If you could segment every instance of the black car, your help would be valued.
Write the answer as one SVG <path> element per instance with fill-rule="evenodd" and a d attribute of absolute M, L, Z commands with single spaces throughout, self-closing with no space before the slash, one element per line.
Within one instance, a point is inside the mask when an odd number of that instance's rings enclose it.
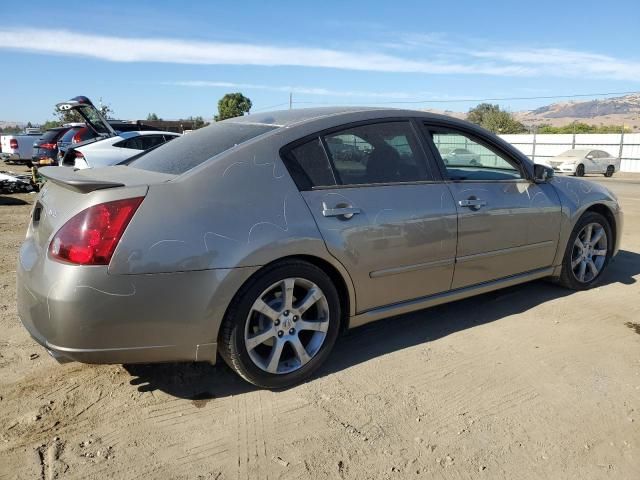
<path fill-rule="evenodd" d="M 58 151 L 56 164 L 60 164 L 63 157 L 67 149 L 73 144 L 79 143 L 96 137 L 95 133 L 92 130 L 85 126 L 75 126 L 66 131 L 57 141 L 57 145 Z"/>
<path fill-rule="evenodd" d="M 74 127 L 71 126 L 55 127 L 48 130 L 33 144 L 32 164 L 38 166 L 55 165 L 58 152 L 58 146 L 57 142 L 71 129 Z"/>

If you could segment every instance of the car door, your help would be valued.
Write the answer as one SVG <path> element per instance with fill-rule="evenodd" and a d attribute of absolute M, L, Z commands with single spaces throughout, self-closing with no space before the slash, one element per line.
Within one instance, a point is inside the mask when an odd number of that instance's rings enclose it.
<path fill-rule="evenodd" d="M 417 137 L 416 127 L 410 120 L 359 123 L 328 131 L 296 143 L 284 154 L 285 162 L 297 183 L 331 254 L 345 266 L 351 276 L 356 293 L 356 310 L 360 312 L 449 290 L 452 281 L 456 247 L 457 211 L 451 194 L 425 162 L 425 153 Z"/>
<path fill-rule="evenodd" d="M 597 164 L 597 173 L 605 173 L 609 165 L 614 165 L 614 159 L 610 155 L 610 154 L 604 151 L 600 150 L 596 150 L 592 153 L 596 153 L 595 154 L 594 158 L 596 158 Z"/>
<path fill-rule="evenodd" d="M 440 125 L 426 124 L 427 140 L 436 153 L 460 144 L 475 154 L 478 165 L 451 165 L 440 161 L 440 165 L 458 209 L 458 242 L 455 269 L 452 288 L 460 288 L 551 266 L 555 256 L 560 228 L 560 205 L 558 196 L 550 184 L 537 184 L 530 180 L 518 161 L 489 139 L 480 138 L 477 133 L 459 128 Z"/>
<path fill-rule="evenodd" d="M 587 153 L 584 158 L 583 163 L 585 167 L 585 173 L 597 173 L 600 171 L 600 167 L 598 163 L 599 161 L 599 155 L 596 150 L 592 150 Z"/>

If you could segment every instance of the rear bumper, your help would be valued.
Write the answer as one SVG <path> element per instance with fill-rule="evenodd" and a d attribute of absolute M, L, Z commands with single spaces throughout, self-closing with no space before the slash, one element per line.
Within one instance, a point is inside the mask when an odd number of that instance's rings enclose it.
<path fill-rule="evenodd" d="M 144 275 L 110 275 L 105 267 L 83 267 L 59 263 L 48 259 L 31 240 L 27 239 L 21 248 L 17 271 L 18 314 L 24 326 L 35 340 L 43 346 L 59 361 L 77 361 L 85 363 L 126 363 L 180 361 L 208 361 L 214 363 L 216 359 L 216 341 L 221 320 L 239 282 L 250 273 L 249 269 L 214 270 Z"/>

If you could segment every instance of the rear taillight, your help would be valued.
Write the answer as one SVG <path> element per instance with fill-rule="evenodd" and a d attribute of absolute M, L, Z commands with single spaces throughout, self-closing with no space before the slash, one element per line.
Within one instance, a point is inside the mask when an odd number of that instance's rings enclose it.
<path fill-rule="evenodd" d="M 78 143 L 84 140 L 82 138 L 86 131 L 87 130 L 86 127 L 82 127 L 84 128 L 79 129 L 72 138 L 72 143 Z"/>
<path fill-rule="evenodd" d="M 17 139 L 10 139 L 10 148 L 13 149 L 18 149 L 18 143 Z"/>
<path fill-rule="evenodd" d="M 118 243 L 128 224 L 144 198 L 138 197 L 109 202 L 95 205 L 84 210 L 73 217 L 58 231 L 52 240 L 49 249 L 50 256 L 58 260 L 81 265 L 108 265 Z"/>
<path fill-rule="evenodd" d="M 82 153 L 78 151 L 74 151 L 75 157 L 77 159 L 83 159 L 85 158 L 83 154 Z"/>
<path fill-rule="evenodd" d="M 39 148 L 48 149 L 54 149 L 56 148 L 56 144 L 54 143 L 44 143 L 39 145 Z"/>

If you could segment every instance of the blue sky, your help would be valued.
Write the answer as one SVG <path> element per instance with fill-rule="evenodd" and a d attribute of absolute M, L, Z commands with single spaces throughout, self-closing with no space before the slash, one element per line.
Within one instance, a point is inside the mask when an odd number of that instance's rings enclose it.
<path fill-rule="evenodd" d="M 599 2 L 569 1 L 506 2 L 356 1 L 216 1 L 204 2 L 132 1 L 95 2 L 68 0 L 53 7 L 50 1 L 11 2 L 11 8 L 3 8 L 0 29 L 0 120 L 42 121 L 52 117 L 53 104 L 79 94 L 109 102 L 118 118 L 137 119 L 153 112 L 166 119 L 200 115 L 209 119 L 216 111 L 217 100 L 226 92 L 241 91 L 253 100 L 254 111 L 287 107 L 290 90 L 296 107 L 333 104 L 382 105 L 466 111 L 481 98 L 535 97 L 612 92 L 640 91 L 640 40 L 637 22 L 640 17 L 640 2 L 622 0 L 608 6 Z M 551 103 L 555 99 L 525 99 L 494 102 L 514 111 Z"/>

